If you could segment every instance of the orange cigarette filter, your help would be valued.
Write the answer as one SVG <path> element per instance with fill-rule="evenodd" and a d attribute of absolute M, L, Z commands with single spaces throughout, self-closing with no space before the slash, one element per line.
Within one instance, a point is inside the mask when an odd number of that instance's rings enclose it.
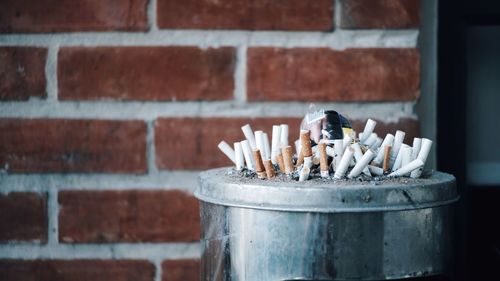
<path fill-rule="evenodd" d="M 389 166 L 391 150 L 392 146 L 385 146 L 384 151 L 383 168 L 384 173 L 388 171 L 389 171 Z"/>
<path fill-rule="evenodd" d="M 326 171 L 327 172 L 329 168 L 328 161 L 328 156 L 326 153 L 326 143 L 322 142 L 321 141 L 318 145 L 318 148 L 320 156 L 320 169 L 322 172 Z"/>
<path fill-rule="evenodd" d="M 276 172 L 272 163 L 271 160 L 264 160 L 264 165 L 268 180 L 269 179 L 274 178 L 276 176 Z"/>
<path fill-rule="evenodd" d="M 303 164 L 304 162 L 304 158 L 302 150 L 301 149 L 298 153 L 297 161 L 295 166 L 297 167 Z"/>
<path fill-rule="evenodd" d="M 308 130 L 302 130 L 300 134 L 301 148 L 303 156 L 304 157 L 308 157 L 312 156 L 312 151 L 310 137 L 310 131 Z"/>
<path fill-rule="evenodd" d="M 282 154 L 278 154 L 277 156 L 277 160 L 279 168 L 279 170 L 283 172 L 285 171 L 284 160 L 283 156 Z"/>
<path fill-rule="evenodd" d="M 266 176 L 264 164 L 263 164 L 261 155 L 260 150 L 256 149 L 257 150 L 253 150 L 253 157 L 256 165 L 255 170 L 257 174 L 258 178 L 265 178 Z"/>
<path fill-rule="evenodd" d="M 293 173 L 294 169 L 292 158 L 293 155 L 292 148 L 291 146 L 284 146 L 286 147 L 282 148 L 282 154 L 284 165 L 284 171 L 286 174 L 290 174 Z"/>

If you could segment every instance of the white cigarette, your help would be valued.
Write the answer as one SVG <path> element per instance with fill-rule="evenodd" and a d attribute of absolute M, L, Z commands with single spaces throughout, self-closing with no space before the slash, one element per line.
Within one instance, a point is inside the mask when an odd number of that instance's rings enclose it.
<path fill-rule="evenodd" d="M 373 132 L 374 129 L 376 125 L 376 121 L 372 120 L 373 119 L 368 119 L 364 129 L 362 135 L 360 135 L 360 142 L 363 143 L 368 139 Z"/>
<path fill-rule="evenodd" d="M 403 143 L 405 135 L 405 132 L 398 130 L 395 135 L 394 142 L 394 143 L 391 150 L 390 161 L 391 159 L 390 164 L 389 166 L 394 165 L 394 163 L 401 147 L 401 146 Z"/>
<path fill-rule="evenodd" d="M 415 160 L 417 157 L 421 147 L 422 139 L 420 138 L 414 138 L 413 143 L 411 156 L 411 160 Z"/>
<path fill-rule="evenodd" d="M 342 158 L 335 172 L 334 177 L 335 179 L 339 179 L 343 177 L 347 170 L 351 159 L 353 157 L 354 151 L 355 150 L 350 147 L 348 147 L 343 154 Z"/>
<path fill-rule="evenodd" d="M 288 146 L 289 142 L 288 140 L 289 132 L 289 126 L 286 124 L 281 124 L 280 126 L 281 130 L 280 139 L 280 146 L 283 147 Z"/>
<path fill-rule="evenodd" d="M 241 127 L 241 128 L 243 132 L 246 139 L 248 140 L 251 150 L 253 150 L 257 148 L 256 146 L 256 142 L 254 136 L 254 134 L 249 124 L 247 124 Z"/>
<path fill-rule="evenodd" d="M 304 181 L 308 179 L 310 172 L 310 168 L 312 165 L 312 157 L 304 157 L 304 163 L 301 170 L 299 174 L 299 181 Z"/>
<path fill-rule="evenodd" d="M 218 144 L 218 148 L 235 164 L 236 164 L 235 157 L 235 153 L 233 149 L 224 141 L 222 141 Z"/>
<path fill-rule="evenodd" d="M 384 173 L 382 168 L 376 166 L 370 165 L 368 167 L 371 173 L 377 176 L 383 176 Z"/>
<path fill-rule="evenodd" d="M 401 157 L 401 166 L 405 166 L 406 165 L 412 161 L 411 157 L 412 147 L 408 146 L 402 146 L 400 151 Z M 410 176 L 410 174 L 404 174 L 404 176 Z"/>
<path fill-rule="evenodd" d="M 363 156 L 359 159 L 354 167 L 348 175 L 349 178 L 357 177 L 362 171 L 365 172 L 365 168 L 368 173 L 368 175 L 372 175 L 369 172 L 367 165 L 375 156 L 375 154 L 372 150 L 368 149 Z"/>
<path fill-rule="evenodd" d="M 421 144 L 421 148 L 419 153 L 418 154 L 417 159 L 419 159 L 425 164 L 426 161 L 429 153 L 432 146 L 432 141 L 426 138 L 422 138 Z M 411 176 L 413 178 L 419 178 L 421 175 L 423 168 L 423 164 L 422 167 L 417 170 L 412 171 Z"/>
<path fill-rule="evenodd" d="M 343 140 L 339 139 L 335 139 L 337 140 L 334 140 L 334 150 L 333 169 L 336 170 L 340 163 L 343 155 L 344 150 L 343 147 Z"/>
<path fill-rule="evenodd" d="M 374 144 L 377 140 L 378 136 L 376 133 L 371 133 L 369 137 L 365 140 L 364 144 L 369 147 Z"/>
<path fill-rule="evenodd" d="M 245 160 L 247 167 L 247 169 L 252 170 L 256 169 L 254 167 L 253 156 L 252 151 L 250 147 L 249 142 L 248 140 L 244 140 L 240 142 L 242 147 Z"/>
<path fill-rule="evenodd" d="M 297 154 L 297 158 L 301 150 L 301 145 L 300 138 L 298 141 L 297 139 L 294 143 L 295 149 Z"/>
<path fill-rule="evenodd" d="M 375 151 L 377 151 L 380 146 L 382 143 L 382 138 L 378 137 L 377 138 L 377 139 L 374 144 L 372 144 L 369 148 Z"/>
<path fill-rule="evenodd" d="M 335 155 L 334 148 L 330 147 L 331 146 L 326 146 L 326 154 L 331 157 L 334 158 Z"/>
<path fill-rule="evenodd" d="M 363 154 L 359 145 L 359 143 L 355 143 L 350 146 L 354 149 L 354 157 L 356 161 L 355 167 L 356 167 L 363 157 Z M 372 176 L 371 175 L 367 167 L 366 167 L 362 170 L 365 175 L 370 176 Z M 370 149 L 366 152 L 370 151 L 373 153 Z M 358 172 L 358 174 L 356 176 L 360 174 Z M 351 172 L 352 174 L 352 171 Z"/>
<path fill-rule="evenodd" d="M 395 177 L 402 176 L 413 171 L 422 167 L 423 167 L 424 164 L 422 160 L 418 158 L 417 158 L 406 165 L 388 175 L 390 177 Z"/>
<path fill-rule="evenodd" d="M 401 152 L 403 149 L 403 148 L 407 149 L 411 149 L 408 145 L 404 144 L 402 144 L 400 148 L 400 152 L 401 153 L 398 153 L 395 160 L 393 165 L 391 169 L 391 171 L 395 171 L 401 167 L 402 165 L 402 158 L 403 154 Z"/>
<path fill-rule="evenodd" d="M 277 155 L 281 154 L 280 153 L 280 139 L 281 127 L 278 125 L 273 125 L 272 133 L 271 148 L 271 161 L 273 164 L 277 164 Z"/>
<path fill-rule="evenodd" d="M 257 149 L 260 151 L 262 160 L 263 159 L 267 159 L 267 157 L 265 151 L 265 147 L 263 135 L 263 131 L 257 130 L 259 131 L 255 131 L 255 135 L 256 145 Z"/>
<path fill-rule="evenodd" d="M 350 136 L 346 135 L 345 135 L 343 139 L 343 148 L 344 150 L 351 144 L 352 140 L 352 138 Z"/>
<path fill-rule="evenodd" d="M 263 159 L 270 159 L 271 152 L 269 140 L 268 135 L 267 133 L 263 133 L 264 146 L 265 150 L 265 158 Z"/>
<path fill-rule="evenodd" d="M 242 170 L 245 164 L 244 156 L 241 143 L 239 142 L 235 142 L 234 145 L 236 168 L 238 171 Z"/>
<path fill-rule="evenodd" d="M 392 146 L 393 144 L 394 139 L 394 135 L 390 134 L 387 134 L 382 143 L 376 157 L 373 162 L 378 165 L 382 164 L 384 156 L 384 150 L 386 146 Z"/>

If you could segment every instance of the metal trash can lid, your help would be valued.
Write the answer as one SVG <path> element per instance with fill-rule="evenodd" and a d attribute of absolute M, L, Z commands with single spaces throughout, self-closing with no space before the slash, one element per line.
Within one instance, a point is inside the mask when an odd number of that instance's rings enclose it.
<path fill-rule="evenodd" d="M 198 187 L 194 194 L 199 200 L 219 205 L 259 209 L 285 211 L 308 212 L 340 213 L 347 212 L 368 212 L 404 210 L 435 207 L 452 203 L 459 199 L 456 187 L 456 181 L 453 175 L 434 171 L 430 177 L 416 179 L 403 177 L 388 179 L 381 181 L 366 181 L 342 180 L 336 181 L 318 178 L 303 182 L 282 179 L 266 180 L 241 176 L 232 168 L 217 168 L 200 173 Z"/>

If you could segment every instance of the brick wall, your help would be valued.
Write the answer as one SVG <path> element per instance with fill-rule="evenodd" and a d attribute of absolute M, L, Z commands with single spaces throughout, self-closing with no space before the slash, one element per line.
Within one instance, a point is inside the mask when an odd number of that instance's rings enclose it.
<path fill-rule="evenodd" d="M 419 123 L 415 108 L 421 95 L 421 51 L 419 47 L 420 0 L 219 0 L 129 0 L 2 0 L 0 13 L 0 280 L 133 280 L 156 281 L 197 280 L 200 256 L 198 203 L 192 195 L 199 170 L 231 164 L 215 147 L 220 139 L 230 142 L 243 138 L 239 127 L 247 122 L 270 133 L 271 124 L 288 123 L 296 129 L 310 101 L 347 115 L 359 131 L 367 117 L 379 119 L 378 133 L 393 132 L 397 127 L 407 131 L 409 138 L 419 133 Z"/>

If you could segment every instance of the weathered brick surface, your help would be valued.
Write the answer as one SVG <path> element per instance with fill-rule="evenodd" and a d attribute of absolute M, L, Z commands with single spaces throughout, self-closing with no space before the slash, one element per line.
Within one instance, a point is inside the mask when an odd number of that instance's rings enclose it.
<path fill-rule="evenodd" d="M 109 31 L 113 30 L 134 31 L 144 31 L 148 29 L 146 10 L 148 0 L 39 0 L 35 1 L 25 0 L 2 0 L 0 12 L 0 33 L 30 32 L 57 32 L 80 31 Z"/>
<path fill-rule="evenodd" d="M 198 241 L 200 237 L 199 214 L 198 200 L 191 195 L 179 190 L 128 190 L 126 191 L 62 191 L 59 195 L 60 210 L 59 217 L 59 239 L 65 243 L 136 242 L 177 242 Z"/>
<path fill-rule="evenodd" d="M 34 47 L 0 47 L 0 100 L 26 100 L 32 97 L 46 97 L 45 65 L 47 56 L 47 49 Z M 0 13 L 2 8 L 0 8 Z"/>
<path fill-rule="evenodd" d="M 212 48 L 203 50 L 197 47 L 96 47 L 92 48 L 80 47 L 66 47 L 61 49 L 59 53 L 58 74 L 59 98 L 65 100 L 84 100 L 107 99 L 130 100 L 214 100 L 231 99 L 233 95 L 234 81 L 235 49 L 230 47 Z"/>
<path fill-rule="evenodd" d="M 420 75 L 420 57 L 417 49 L 382 48 L 370 49 L 349 49 L 340 51 L 323 48 L 298 48 L 290 49 L 261 47 L 248 49 L 248 68 L 247 82 L 248 100 L 253 101 L 405 101 L 415 100 L 419 97 Z"/>
<path fill-rule="evenodd" d="M 251 1 L 241 0 L 221 0 L 217 1 L 203 0 L 186 0 L 182 1 L 158 0 L 158 24 L 159 28 L 198 29 L 233 29 L 256 30 L 315 30 L 324 31 L 333 29 L 333 0 L 316 0 L 312 1 L 294 0 L 255 0 Z"/>
<path fill-rule="evenodd" d="M 421 20 L 421 0 L 341 0 L 341 27 L 349 29 L 374 29 L 376 28 L 389 29 L 418 28 Z"/>
<path fill-rule="evenodd" d="M 285 123 L 290 125 L 290 136 L 289 141 L 291 145 L 298 138 L 300 118 L 258 118 L 254 119 L 246 118 L 162 118 L 155 121 L 156 164 L 161 169 L 186 169 L 199 170 L 216 167 L 234 165 L 216 146 L 223 139 L 231 145 L 236 141 L 245 140 L 241 128 L 244 124 L 249 123 L 253 130 L 264 130 L 271 137 L 272 125 Z M 401 119 L 397 123 L 385 123 L 379 122 L 375 131 L 382 136 L 389 132 L 393 133 L 398 129 L 404 130 L 408 132 L 407 140 L 419 134 L 419 124 L 417 120 L 411 119 Z M 363 130 L 366 120 L 351 120 L 353 127 L 359 132 Z"/>
<path fill-rule="evenodd" d="M 154 265 L 147 261 L 137 260 L 0 260 L 0 280 L 5 281 L 104 281 L 153 281 L 155 273 Z"/>
<path fill-rule="evenodd" d="M 290 124 L 290 140 L 298 138 L 298 129 L 300 124 L 300 120 L 296 118 L 258 118 L 254 119 L 246 118 L 163 118 L 155 121 L 155 140 L 156 158 L 157 166 L 162 169 L 203 169 L 232 164 L 225 155 L 221 153 L 217 147 L 218 144 L 222 139 L 232 145 L 233 142 L 243 140 L 244 136 L 240 127 L 247 123 L 251 125 L 253 130 L 265 130 L 271 139 L 272 125 L 284 123 Z"/>
<path fill-rule="evenodd" d="M 38 241 L 45 242 L 47 238 L 47 199 L 46 194 L 42 194 L 23 192 L 15 192 L 7 194 L 0 194 L 0 242 L 13 241 Z"/>
<path fill-rule="evenodd" d="M 142 173 L 147 170 L 146 151 L 146 124 L 142 121 L 77 120 L 57 119 L 0 119 L 0 166 L 9 173 L 26 172 L 91 172 L 114 173 Z"/>
<path fill-rule="evenodd" d="M 163 274 L 162 277 L 162 281 L 196 281 L 200 280 L 200 261 L 192 259 L 186 259 L 184 260 L 167 260 L 162 263 L 162 270 Z"/>

